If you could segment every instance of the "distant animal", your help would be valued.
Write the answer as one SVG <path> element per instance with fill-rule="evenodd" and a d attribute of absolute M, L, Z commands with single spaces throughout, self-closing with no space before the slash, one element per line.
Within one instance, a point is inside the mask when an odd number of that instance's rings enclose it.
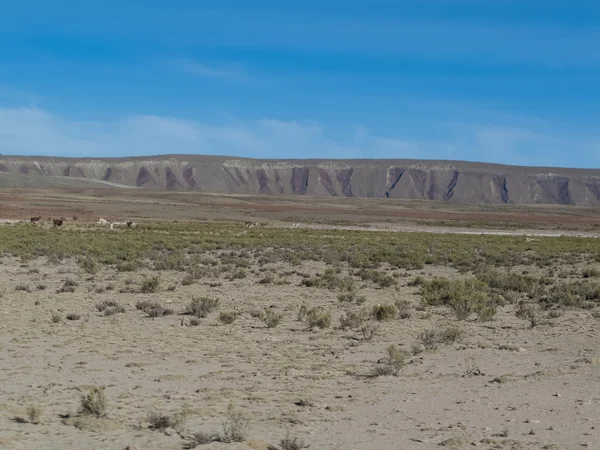
<path fill-rule="evenodd" d="M 135 228 L 136 226 L 137 225 L 133 222 L 130 221 L 126 222 L 112 222 L 110 225 L 110 229 L 118 228 L 120 227 Z"/>
<path fill-rule="evenodd" d="M 103 218 L 100 218 L 97 223 L 100 225 L 104 225 L 108 224 L 108 221 Z"/>
<path fill-rule="evenodd" d="M 53 219 L 53 224 L 55 227 L 59 227 L 63 225 L 64 221 L 63 219 Z"/>
<path fill-rule="evenodd" d="M 30 220 L 31 223 L 36 223 L 40 221 L 41 220 L 41 216 L 36 216 L 38 217 L 31 217 Z"/>

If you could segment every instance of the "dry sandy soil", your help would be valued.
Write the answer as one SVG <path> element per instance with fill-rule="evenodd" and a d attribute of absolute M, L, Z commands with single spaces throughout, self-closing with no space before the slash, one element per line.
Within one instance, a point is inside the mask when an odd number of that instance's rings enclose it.
<path fill-rule="evenodd" d="M 244 443 L 213 442 L 196 448 L 219 449 L 292 450 L 279 442 L 289 434 L 315 449 L 425 449 L 448 448 L 515 449 L 563 449 L 600 448 L 600 342 L 599 319 L 593 308 L 561 308 L 556 316 L 540 309 L 537 327 L 516 316 L 517 304 L 506 303 L 489 322 L 472 316 L 459 322 L 449 307 L 422 306 L 421 287 L 412 284 L 416 277 L 472 278 L 450 265 L 428 264 L 423 269 L 409 270 L 382 265 L 379 270 L 395 280 L 387 287 L 362 279 L 346 262 L 334 263 L 337 278 L 353 277 L 355 293 L 365 301 L 341 302 L 339 290 L 302 285 L 303 280 L 322 274 L 333 267 L 322 261 L 259 261 L 256 256 L 238 256 L 248 262 L 243 279 L 216 273 L 182 284 L 186 271 L 154 269 L 151 264 L 128 273 L 108 264 L 86 272 L 72 257 L 58 262 L 44 256 L 24 259 L 4 254 L 0 267 L 0 448 L 15 449 L 182 449 L 197 432 L 222 434 L 230 405 L 248 421 Z M 138 198 L 136 204 L 121 193 L 118 202 L 110 198 L 92 200 L 92 193 L 62 193 L 45 197 L 37 192 L 23 192 L 17 201 L 14 192 L 1 198 L 3 217 L 23 218 L 41 211 L 53 216 L 80 214 L 78 224 L 69 223 L 61 235 L 78 232 L 84 220 L 127 218 L 157 222 L 163 198 Z M 215 204 L 191 211 L 183 196 L 169 199 L 168 219 L 189 220 L 201 215 L 212 220 L 242 220 L 249 215 L 237 206 L 233 213 L 222 204 L 240 203 L 239 199 L 215 198 Z M 558 278 L 560 270 L 568 270 L 567 281 L 579 281 L 583 270 L 600 270 L 600 263 L 585 260 L 551 270 L 531 265 L 513 267 L 515 273 Z M 81 397 L 95 386 L 103 386 L 107 404 L 105 417 L 99 418 L 79 413 Z M 373 377 L 374 368 L 385 364 L 386 350 L 393 343 L 408 353 L 399 374 Z M 192 316 L 183 314 L 192 297 L 218 298 L 218 308 L 194 326 Z M 322 307 L 333 316 L 329 328 L 311 328 L 297 317 L 301 306 Z M 372 339 L 367 339 L 359 327 L 340 328 L 340 318 L 350 311 L 366 311 L 366 322 L 378 329 Z M 424 331 L 458 327 L 463 334 L 454 341 L 441 342 L 433 349 L 422 348 Z M 369 316 L 374 306 L 397 303 L 409 312 L 380 322 Z M 175 314 L 154 318 L 135 308 L 141 300 L 157 301 Z M 186 419 L 165 430 L 151 430 L 149 418 L 153 412 Z M 107 316 L 95 306 L 104 300 L 118 301 L 125 312 Z M 269 310 L 282 317 L 280 325 L 269 329 L 260 316 Z M 278 224 L 299 218 L 259 215 L 254 208 L 249 216 Z M 161 282 L 156 292 L 140 292 L 145 281 L 158 274 Z M 566 215 L 573 225 L 598 219 L 578 212 Z M 222 250 L 209 250 L 199 256 L 217 261 L 228 255 Z M 218 315 L 226 310 L 238 313 L 233 324 L 223 324 Z M 74 292 L 58 292 L 68 279 L 73 281 Z M 31 406 L 42 410 L 39 419 L 27 415 Z M 263 232 L 240 227 L 240 235 Z M 262 281 L 269 272 L 274 278 L 268 282 Z M 67 320 L 69 314 L 80 315 L 76 320 Z M 380 233 L 367 231 L 376 241 Z M 133 233 L 137 230 L 120 230 L 113 233 Z"/>

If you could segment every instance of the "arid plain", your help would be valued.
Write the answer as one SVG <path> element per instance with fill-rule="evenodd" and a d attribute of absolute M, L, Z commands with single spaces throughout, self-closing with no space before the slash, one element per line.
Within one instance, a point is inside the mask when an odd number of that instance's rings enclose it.
<path fill-rule="evenodd" d="M 417 201 L 299 197 L 231 196 L 138 190 L 81 188 L 66 190 L 3 190 L 0 196 L 0 255 L 0 447 L 11 449 L 301 449 L 433 449 L 438 448 L 537 449 L 600 448 L 600 239 L 600 215 L 596 207 L 463 206 Z M 135 221 L 137 228 L 98 225 L 101 218 L 111 222 Z M 63 227 L 53 227 L 48 218 L 66 217 Z M 43 216 L 37 224 L 28 223 L 32 216 Z"/>

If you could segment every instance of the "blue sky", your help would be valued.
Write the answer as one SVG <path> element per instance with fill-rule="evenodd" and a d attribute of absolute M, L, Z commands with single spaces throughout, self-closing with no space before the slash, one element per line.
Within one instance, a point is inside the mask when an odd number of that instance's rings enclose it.
<path fill-rule="evenodd" d="M 173 153 L 221 154 L 265 158 L 401 158 L 456 159 L 545 166 L 600 167 L 600 5 L 593 1 L 513 0 L 318 1 L 287 2 L 263 0 L 252 1 L 114 0 L 95 1 L 25 0 L 4 3 L 0 21 L 0 154 L 108 157 Z"/>

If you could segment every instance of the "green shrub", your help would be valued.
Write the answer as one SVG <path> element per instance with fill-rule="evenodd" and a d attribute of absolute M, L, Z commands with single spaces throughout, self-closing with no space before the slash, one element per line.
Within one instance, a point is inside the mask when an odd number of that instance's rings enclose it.
<path fill-rule="evenodd" d="M 410 354 L 400 349 L 395 345 L 391 344 L 387 349 L 388 356 L 374 367 L 371 375 L 375 377 L 382 376 L 388 376 L 390 375 L 397 376 L 402 369 L 406 366 L 406 361 Z"/>
<path fill-rule="evenodd" d="M 97 259 L 93 257 L 89 256 L 83 256 L 78 258 L 77 263 L 85 272 L 89 274 L 93 274 L 97 273 L 100 269 L 100 265 Z"/>
<path fill-rule="evenodd" d="M 362 326 L 368 316 L 368 312 L 362 310 L 355 312 L 350 311 L 346 313 L 340 317 L 340 328 L 345 330 L 352 328 L 358 328 Z"/>
<path fill-rule="evenodd" d="M 185 313 L 194 316 L 198 318 L 205 318 L 213 311 L 218 307 L 219 301 L 220 300 L 206 297 L 196 297 L 187 305 Z"/>
<path fill-rule="evenodd" d="M 525 303 L 521 303 L 516 311 L 516 316 L 521 319 L 526 320 L 529 322 L 531 328 L 536 327 L 539 323 L 539 318 L 537 310 L 535 306 L 530 304 Z"/>
<path fill-rule="evenodd" d="M 237 319 L 238 315 L 239 314 L 235 311 L 224 311 L 219 314 L 219 320 L 222 324 L 226 324 L 227 325 L 231 324 Z"/>
<path fill-rule="evenodd" d="M 327 311 L 321 307 L 314 307 L 309 310 L 306 317 L 307 323 L 309 328 L 315 328 L 324 329 L 330 327 L 331 323 L 331 313 Z"/>
<path fill-rule="evenodd" d="M 466 320 L 472 313 L 476 313 L 493 304 L 492 300 L 489 296 L 487 290 L 487 286 L 479 280 L 473 279 L 467 279 L 451 280 L 443 278 L 437 278 L 423 283 L 421 294 L 423 299 L 426 304 L 434 306 L 449 306 L 454 312 L 458 320 Z M 489 310 L 484 314 L 489 314 Z"/>
<path fill-rule="evenodd" d="M 93 387 L 88 394 L 82 396 L 80 408 L 79 413 L 87 415 L 92 415 L 98 417 L 102 417 L 106 415 L 107 404 L 104 389 L 104 387 Z"/>
<path fill-rule="evenodd" d="M 372 312 L 372 316 L 378 321 L 387 321 L 395 319 L 397 316 L 397 310 L 395 306 L 391 304 L 378 304 L 373 307 Z"/>
<path fill-rule="evenodd" d="M 140 290 L 143 293 L 154 293 L 158 291 L 160 283 L 160 279 L 158 276 L 154 276 L 144 280 L 141 285 Z"/>
<path fill-rule="evenodd" d="M 266 324 L 267 328 L 274 328 L 278 326 L 283 319 L 283 315 L 274 311 L 270 309 L 264 311 L 260 319 Z"/>

